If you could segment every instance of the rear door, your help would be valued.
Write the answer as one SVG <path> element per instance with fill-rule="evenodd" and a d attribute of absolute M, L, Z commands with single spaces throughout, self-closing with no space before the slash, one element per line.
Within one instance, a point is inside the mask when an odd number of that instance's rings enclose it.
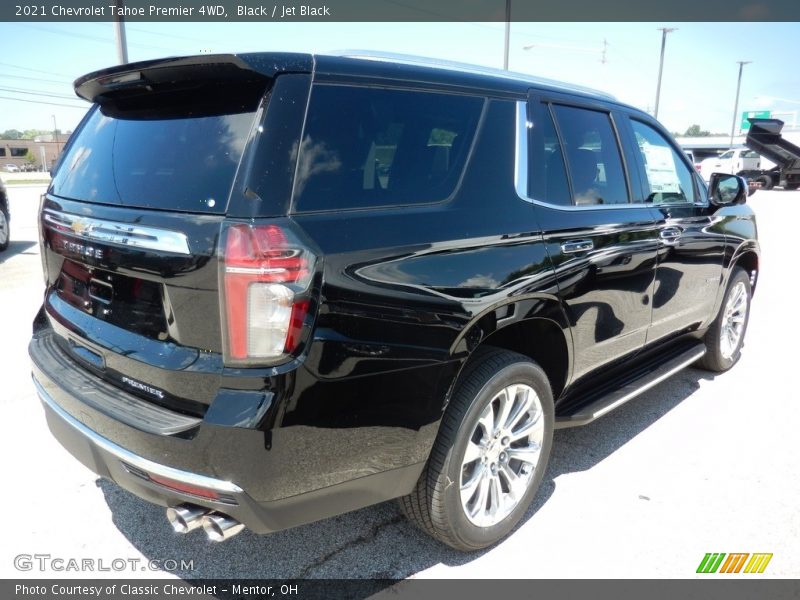
<path fill-rule="evenodd" d="M 636 352 L 643 346 L 650 321 L 650 301 L 654 278 L 658 240 L 652 213 L 646 205 L 632 202 L 641 196 L 640 181 L 628 174 L 633 157 L 622 151 L 616 123 L 619 116 L 602 103 L 585 102 L 562 96 L 541 96 L 534 94 L 529 99 L 530 178 L 529 192 L 548 252 L 556 271 L 560 294 L 571 322 L 574 346 L 574 377 L 578 378 L 592 370 Z"/>
<path fill-rule="evenodd" d="M 659 238 L 658 263 L 653 301 L 652 325 L 648 334 L 648 343 L 701 326 L 710 318 L 721 280 L 725 236 L 716 227 L 717 221 L 707 200 L 702 194 L 691 167 L 680 150 L 656 122 L 633 116 L 624 126 L 636 155 L 642 185 L 646 194 L 646 202 L 654 211 Z"/>

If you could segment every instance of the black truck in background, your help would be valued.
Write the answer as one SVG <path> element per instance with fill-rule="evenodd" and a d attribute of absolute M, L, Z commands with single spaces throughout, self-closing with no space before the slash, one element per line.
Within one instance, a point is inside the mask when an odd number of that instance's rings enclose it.
<path fill-rule="evenodd" d="M 768 170 L 751 170 L 743 171 L 736 174 L 760 184 L 762 189 L 770 189 L 775 186 L 780 186 L 787 190 L 797 190 L 800 186 L 800 148 L 782 137 L 781 132 L 785 122 L 778 119 L 750 118 L 751 126 L 745 141 L 747 147 L 775 163 L 776 166 Z"/>

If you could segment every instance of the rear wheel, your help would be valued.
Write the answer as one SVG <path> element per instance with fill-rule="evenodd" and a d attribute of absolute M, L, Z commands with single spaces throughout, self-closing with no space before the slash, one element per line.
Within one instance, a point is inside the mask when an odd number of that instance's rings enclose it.
<path fill-rule="evenodd" d="M 786 190 L 796 190 L 800 187 L 800 183 L 787 183 L 785 187 Z"/>
<path fill-rule="evenodd" d="M 774 184 L 771 177 L 767 175 L 761 175 L 756 178 L 755 177 L 755 181 L 761 185 L 761 189 L 766 190 L 771 190 Z"/>
<path fill-rule="evenodd" d="M 0 251 L 4 250 L 8 247 L 10 239 L 10 231 L 8 214 L 5 207 L 0 204 Z"/>
<path fill-rule="evenodd" d="M 739 360 L 749 318 L 751 295 L 751 289 L 750 280 L 745 270 L 740 267 L 735 267 L 728 284 L 719 313 L 706 334 L 705 338 L 707 353 L 698 363 L 702 367 L 715 372 L 723 372 L 729 369 Z"/>
<path fill-rule="evenodd" d="M 479 549 L 497 542 L 510 532 L 523 516 L 540 485 L 548 461 L 553 432 L 553 401 L 548 379 L 540 367 L 525 356 L 509 351 L 487 348 L 472 357 L 443 418 L 439 433 L 427 465 L 414 491 L 400 500 L 401 509 L 412 522 L 435 538 L 454 548 L 467 551 Z"/>

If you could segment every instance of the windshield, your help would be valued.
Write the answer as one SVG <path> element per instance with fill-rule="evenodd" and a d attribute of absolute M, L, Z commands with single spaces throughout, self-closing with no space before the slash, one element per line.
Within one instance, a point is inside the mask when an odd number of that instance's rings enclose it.
<path fill-rule="evenodd" d="M 54 178 L 52 190 L 55 195 L 71 199 L 136 207 L 197 212 L 224 213 L 233 179 L 254 119 L 254 112 L 195 117 L 142 119 L 125 119 L 106 116 L 96 106 L 62 159 Z"/>

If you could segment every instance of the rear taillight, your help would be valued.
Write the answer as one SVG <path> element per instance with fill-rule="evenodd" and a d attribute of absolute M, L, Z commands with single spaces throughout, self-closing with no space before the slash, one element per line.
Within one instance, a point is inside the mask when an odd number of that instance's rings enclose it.
<path fill-rule="evenodd" d="M 273 224 L 266 225 L 232 224 L 225 231 L 225 250 L 222 275 L 224 291 L 224 312 L 226 336 L 226 362 L 253 363 L 269 363 L 296 352 L 302 341 L 302 331 L 310 305 L 308 293 L 313 278 L 316 256 L 289 228 Z"/>

